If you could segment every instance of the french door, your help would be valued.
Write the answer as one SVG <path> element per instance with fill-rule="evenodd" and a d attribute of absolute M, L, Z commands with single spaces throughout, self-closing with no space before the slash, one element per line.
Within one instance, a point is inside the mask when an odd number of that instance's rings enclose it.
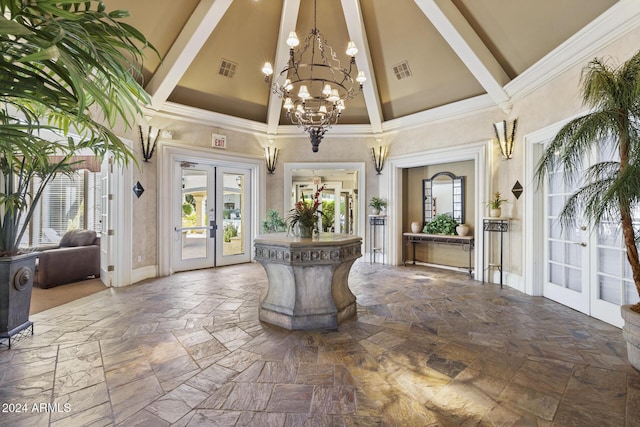
<path fill-rule="evenodd" d="M 101 202 L 100 216 L 101 227 L 100 240 L 100 278 L 104 285 L 108 287 L 112 286 L 112 274 L 114 262 L 113 258 L 113 247 L 114 233 L 110 231 L 114 229 L 113 223 L 114 219 L 114 204 L 112 194 L 112 187 L 113 161 L 110 155 L 105 155 L 101 167 Z"/>
<path fill-rule="evenodd" d="M 172 264 L 174 272 L 212 267 L 250 261 L 251 234 L 249 218 L 250 214 L 250 170 L 216 166 L 212 164 L 178 161 L 174 166 L 174 184 L 176 189 L 172 211 L 174 227 L 172 247 Z"/>
<path fill-rule="evenodd" d="M 620 221 L 613 218 L 602 222 L 594 228 L 578 217 L 575 226 L 562 229 L 557 219 L 568 198 L 574 193 L 581 183 L 572 186 L 565 181 L 561 173 L 555 173 L 550 176 L 545 186 L 544 202 L 545 228 L 544 234 L 546 241 L 544 256 L 545 276 L 543 291 L 544 296 L 613 325 L 622 326 L 623 322 L 620 315 L 620 305 L 636 303 L 638 298 L 633 282 L 620 227 Z M 617 159 L 615 153 L 603 146 L 598 153 L 594 156 L 598 162 Z M 636 226 L 640 225 L 640 212 L 637 208 L 634 214 Z"/>
<path fill-rule="evenodd" d="M 567 183 L 559 171 L 550 175 L 546 185 L 545 204 L 545 235 L 547 241 L 545 255 L 545 270 L 544 296 L 568 306 L 583 313 L 590 314 L 589 244 L 590 240 L 589 229 L 581 218 L 577 218 L 574 226 L 562 228 L 558 219 L 559 215 L 567 200 L 574 192 L 576 188 Z"/>

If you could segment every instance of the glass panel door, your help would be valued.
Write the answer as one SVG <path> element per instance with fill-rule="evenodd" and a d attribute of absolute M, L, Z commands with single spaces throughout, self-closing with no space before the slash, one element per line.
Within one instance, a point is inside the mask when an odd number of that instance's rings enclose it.
<path fill-rule="evenodd" d="M 101 165 L 101 176 L 102 182 L 101 187 L 100 232 L 100 278 L 104 285 L 110 287 L 112 283 L 113 247 L 113 233 L 108 232 L 113 228 L 113 201 L 110 196 L 112 183 L 112 157 L 106 154 Z"/>
<path fill-rule="evenodd" d="M 582 184 L 570 186 L 565 183 L 560 172 L 550 176 L 545 189 L 545 234 L 547 243 L 545 257 L 545 277 L 544 296 L 611 324 L 622 327 L 623 323 L 620 313 L 620 305 L 637 303 L 638 299 L 627 258 L 619 219 L 613 218 L 602 221 L 594 232 L 578 220 L 577 227 L 561 230 L 557 218 L 566 201 Z M 609 144 L 603 143 L 597 155 L 597 161 L 617 161 L 618 157 Z M 632 212 L 636 228 L 640 227 L 640 209 L 636 206 Z"/>
<path fill-rule="evenodd" d="M 222 209 L 218 208 L 217 223 L 222 225 L 217 229 L 216 260 L 216 265 L 219 266 L 245 262 L 249 262 L 251 258 L 251 228 L 250 217 L 251 207 L 250 203 L 251 197 L 251 189 L 250 170 L 225 167 L 217 167 L 217 192 L 222 195 Z"/>
<path fill-rule="evenodd" d="M 545 273 L 544 296 L 589 315 L 589 260 L 588 241 L 589 235 L 587 226 L 578 218 L 574 227 L 561 228 L 558 218 L 567 200 L 575 190 L 575 187 L 569 185 L 563 178 L 562 173 L 555 173 L 550 175 L 546 185 L 545 206 L 545 234 L 546 238 L 545 255 Z"/>
<path fill-rule="evenodd" d="M 594 241 L 594 251 L 591 256 L 598 262 L 591 263 L 592 269 L 590 276 L 594 278 L 591 306 L 592 316 L 612 324 L 622 327 L 624 322 L 621 317 L 619 306 L 626 304 L 635 304 L 638 300 L 638 295 L 632 277 L 631 269 L 626 257 L 626 251 L 619 219 L 611 218 L 600 223 Z M 609 144 L 602 144 L 598 153 L 599 161 L 617 161 L 618 157 Z M 634 226 L 637 230 L 640 225 L 640 209 L 636 206 L 632 212 L 634 220 Z"/>
<path fill-rule="evenodd" d="M 215 170 L 214 166 L 184 162 L 180 162 L 177 168 L 177 185 L 180 190 L 176 192 L 178 196 L 174 202 L 174 218 L 176 218 L 173 251 L 174 255 L 173 259 L 174 271 L 180 271 L 214 267 L 215 235 Z"/>

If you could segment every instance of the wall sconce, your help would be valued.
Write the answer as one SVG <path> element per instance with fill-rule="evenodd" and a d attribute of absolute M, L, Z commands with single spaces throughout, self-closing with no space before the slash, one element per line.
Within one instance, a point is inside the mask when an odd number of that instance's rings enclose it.
<path fill-rule="evenodd" d="M 384 165 L 388 152 L 388 147 L 380 145 L 377 149 L 373 146 L 372 150 L 374 165 L 378 175 L 380 175 Z"/>
<path fill-rule="evenodd" d="M 514 119 L 510 136 L 507 130 L 507 120 L 493 124 L 494 128 L 497 140 L 498 140 L 502 156 L 507 160 L 511 159 L 513 151 L 514 145 L 514 139 L 517 127 L 517 119 Z"/>
<path fill-rule="evenodd" d="M 159 130 L 152 136 L 152 128 L 153 127 L 149 126 L 146 136 L 146 140 L 143 133 L 143 129 L 142 125 L 139 125 L 139 129 L 140 139 L 144 161 L 147 162 L 152 158 L 161 130 Z"/>
<path fill-rule="evenodd" d="M 278 154 L 278 149 L 274 147 L 265 147 L 264 149 L 265 153 L 265 157 L 267 169 L 269 173 L 269 174 L 273 174 L 275 170 Z"/>

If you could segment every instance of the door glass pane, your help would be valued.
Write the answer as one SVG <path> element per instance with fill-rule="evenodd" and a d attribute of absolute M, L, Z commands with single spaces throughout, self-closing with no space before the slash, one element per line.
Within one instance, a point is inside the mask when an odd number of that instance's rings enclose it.
<path fill-rule="evenodd" d="M 549 260 L 551 261 L 564 262 L 564 244 L 560 242 L 549 240 Z"/>
<path fill-rule="evenodd" d="M 567 281 L 566 285 L 568 289 L 579 292 L 583 291 L 582 290 L 582 270 L 568 267 L 565 270 Z"/>
<path fill-rule="evenodd" d="M 548 215 L 554 217 L 558 217 L 565 203 L 565 195 L 554 195 L 548 197 L 548 202 L 549 210 Z"/>
<path fill-rule="evenodd" d="M 619 250 L 608 248 L 604 248 L 600 247 L 598 250 L 598 258 L 599 272 L 608 274 L 613 275 L 620 276 L 621 258 L 622 254 Z"/>
<path fill-rule="evenodd" d="M 638 292 L 633 282 L 624 280 L 625 295 L 625 299 L 624 304 L 635 304 L 639 302 L 640 302 L 640 299 L 638 295 Z"/>
<path fill-rule="evenodd" d="M 580 268 L 582 265 L 582 261 L 583 251 L 582 247 L 574 243 L 566 243 L 565 246 L 567 256 L 566 257 L 566 263 L 573 266 Z"/>
<path fill-rule="evenodd" d="M 233 173 L 223 173 L 223 192 L 224 196 L 223 205 L 223 256 L 245 254 L 244 241 L 244 234 L 246 230 L 245 226 L 247 217 L 247 212 L 245 212 L 245 184 L 245 175 Z"/>
<path fill-rule="evenodd" d="M 618 305 L 620 304 L 620 280 L 615 278 L 607 277 L 602 275 L 598 275 L 599 293 L 599 299 Z"/>
<path fill-rule="evenodd" d="M 554 263 L 549 263 L 549 282 L 563 287 L 564 278 L 563 273 L 563 267 Z"/>
<path fill-rule="evenodd" d="M 181 236 L 181 256 L 183 260 L 199 258 L 206 258 L 208 249 L 207 205 L 208 193 L 208 172 L 205 170 L 200 170 L 188 168 L 182 168 L 182 179 L 181 222 L 182 229 Z"/>

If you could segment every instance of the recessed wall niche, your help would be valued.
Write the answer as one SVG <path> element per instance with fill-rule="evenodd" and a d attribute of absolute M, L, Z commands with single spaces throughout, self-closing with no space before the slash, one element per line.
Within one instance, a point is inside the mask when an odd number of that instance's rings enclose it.
<path fill-rule="evenodd" d="M 423 180 L 432 177 L 440 172 L 448 172 L 457 176 L 464 177 L 465 182 L 464 203 L 464 214 L 465 222 L 470 228 L 470 233 L 475 233 L 476 229 L 475 218 L 475 210 L 478 203 L 474 192 L 475 184 L 475 167 L 473 159 L 459 162 L 444 163 L 403 169 L 403 205 L 402 232 L 411 232 L 411 223 L 415 221 L 421 223 L 423 227 Z M 467 256 L 456 246 L 428 244 L 430 245 L 416 245 L 416 258 L 429 263 L 452 266 L 465 265 L 466 259 L 459 258 Z"/>

